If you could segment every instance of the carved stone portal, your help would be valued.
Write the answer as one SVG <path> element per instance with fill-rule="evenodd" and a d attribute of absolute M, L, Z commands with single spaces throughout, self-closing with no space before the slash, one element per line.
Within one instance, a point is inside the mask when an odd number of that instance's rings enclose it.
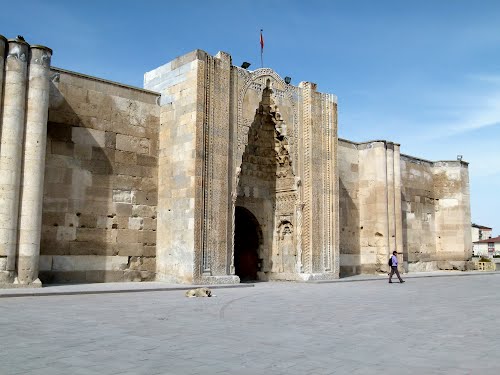
<path fill-rule="evenodd" d="M 261 98 L 246 137 L 247 141 L 242 157 L 241 165 L 236 168 L 237 198 L 235 203 L 238 208 L 243 207 L 252 212 L 263 229 L 262 243 L 259 249 L 259 265 L 258 274 L 260 279 L 281 278 L 284 274 L 286 278 L 293 278 L 293 274 L 299 274 L 301 270 L 301 261 L 298 256 L 297 243 L 293 228 L 296 221 L 295 208 L 298 202 L 298 184 L 299 178 L 294 173 L 293 162 L 290 152 L 290 142 L 287 132 L 294 129 L 287 124 L 273 98 L 274 94 L 271 84 L 271 80 L 267 77 Z M 235 256 L 240 257 L 239 251 L 245 251 L 238 247 L 235 240 Z M 246 274 L 238 274 L 238 268 L 235 275 L 247 278 Z M 236 227 L 236 234 L 240 233 L 243 229 Z M 237 220 L 236 225 L 241 225 Z"/>
<path fill-rule="evenodd" d="M 314 84 L 303 82 L 298 86 L 288 85 L 271 69 L 259 69 L 252 72 L 231 65 L 230 56 L 222 52 L 214 57 L 197 50 L 188 60 L 182 60 L 189 72 L 183 75 L 184 81 L 164 89 L 160 134 L 165 150 L 179 150 L 173 158 L 165 154 L 165 160 L 160 158 L 159 173 L 163 178 L 159 196 L 157 269 L 160 280 L 205 283 L 231 283 L 240 281 L 238 277 L 261 279 L 306 280 L 338 277 L 338 211 L 336 207 L 337 176 L 335 167 L 336 151 L 336 104 L 333 96 L 318 93 Z M 253 246 L 253 252 L 239 252 L 243 248 L 240 234 L 252 233 L 259 233 L 258 246 Z M 246 223 L 237 212 L 243 208 L 254 218 L 248 231 L 240 227 Z"/>

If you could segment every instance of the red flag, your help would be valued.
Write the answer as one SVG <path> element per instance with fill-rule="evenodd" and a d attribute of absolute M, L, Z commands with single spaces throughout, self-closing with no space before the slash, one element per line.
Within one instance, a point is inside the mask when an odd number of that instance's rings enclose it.
<path fill-rule="evenodd" d="M 262 33 L 263 30 L 261 28 L 260 33 L 260 39 L 261 51 L 263 50 L 264 46 L 264 41 Z"/>

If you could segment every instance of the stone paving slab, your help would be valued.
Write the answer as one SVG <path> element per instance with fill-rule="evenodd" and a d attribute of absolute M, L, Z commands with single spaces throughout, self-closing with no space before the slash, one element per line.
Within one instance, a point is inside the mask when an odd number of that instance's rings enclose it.
<path fill-rule="evenodd" d="M 19 297 L 37 297 L 57 295 L 99 294 L 120 293 L 155 292 L 162 291 L 183 291 L 203 286 L 212 289 L 237 288 L 253 287 L 254 285 L 250 283 L 246 283 L 222 285 L 194 285 L 172 284 L 157 282 L 119 282 L 115 283 L 104 283 L 82 284 L 60 285 L 45 285 L 41 288 L 24 288 L 0 289 L 0 298 Z"/>
<path fill-rule="evenodd" d="M 165 292 L 71 295 L 56 295 L 39 298 L 13 298 L 0 300 L 0 371 L 1 375 L 66 374 L 206 375 L 215 374 L 270 374 L 274 375 L 333 374 L 426 374 L 499 374 L 500 327 L 496 322 L 500 308 L 500 273 L 470 277 L 413 278 L 404 284 L 391 284 L 375 280 L 359 283 L 256 283 L 254 287 L 219 289 L 215 298 L 185 298 L 182 290 Z"/>
<path fill-rule="evenodd" d="M 159 282 L 117 282 L 115 283 L 104 283 L 61 285 L 45 285 L 41 288 L 24 288 L 0 289 L 0 298 L 19 297 L 32 297 L 39 296 L 89 294 L 129 293 L 136 292 L 146 292 L 169 291 L 187 290 L 203 286 L 206 286 L 212 289 L 253 287 L 254 283 L 248 283 L 221 285 L 192 285 L 170 284 Z M 401 276 L 406 279 L 436 277 L 477 276 L 495 274 L 499 274 L 496 272 L 474 271 L 463 272 L 461 271 L 436 271 L 434 272 L 425 272 L 406 274 Z M 359 275 L 351 276 L 334 280 L 314 281 L 306 282 L 315 284 L 375 281 L 387 281 L 387 274 L 380 274 L 378 275 Z M 396 276 L 393 277 L 397 280 Z"/>
<path fill-rule="evenodd" d="M 499 274 L 500 272 L 496 271 L 433 271 L 431 272 L 423 272 L 409 273 L 405 274 L 401 273 L 401 277 L 404 279 L 422 278 L 437 277 L 457 277 L 478 276 L 494 274 Z M 334 280 L 319 280 L 311 281 L 308 283 L 327 283 L 350 282 L 366 281 L 383 280 L 387 281 L 389 275 L 384 273 L 385 274 L 369 275 L 356 275 L 342 278 Z M 397 281 L 397 277 L 395 274 L 392 279 Z"/>

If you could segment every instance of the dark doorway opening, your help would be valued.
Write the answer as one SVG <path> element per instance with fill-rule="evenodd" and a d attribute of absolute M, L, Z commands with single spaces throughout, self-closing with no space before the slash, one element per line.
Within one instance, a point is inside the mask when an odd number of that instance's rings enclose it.
<path fill-rule="evenodd" d="M 259 271 L 260 265 L 258 254 L 258 250 L 262 240 L 262 236 L 260 226 L 254 215 L 247 209 L 236 205 L 235 210 L 235 228 L 234 251 L 234 256 L 235 272 L 242 282 L 256 280 L 258 279 L 257 272 Z"/>

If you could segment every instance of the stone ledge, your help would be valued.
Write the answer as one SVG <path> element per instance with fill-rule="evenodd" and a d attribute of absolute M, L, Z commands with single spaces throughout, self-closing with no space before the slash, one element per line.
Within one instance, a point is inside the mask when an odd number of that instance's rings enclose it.
<path fill-rule="evenodd" d="M 240 279 L 238 276 L 232 275 L 227 275 L 223 276 L 203 276 L 199 279 L 195 280 L 201 284 L 221 285 L 224 284 L 228 285 L 233 284 L 240 284 Z"/>
<path fill-rule="evenodd" d="M 325 280 L 334 280 L 339 279 L 337 275 L 333 273 L 271 273 L 267 275 L 267 280 L 272 281 L 292 281 L 305 282 Z"/>
<path fill-rule="evenodd" d="M 19 288 L 26 289 L 37 289 L 42 288 L 42 284 L 40 283 L 26 284 L 3 283 L 0 283 L 0 289 L 21 289 Z M 0 296 L 1 298 L 2 294 L 0 291 Z"/>
<path fill-rule="evenodd" d="M 254 287 L 254 284 L 236 284 L 222 285 L 218 284 L 212 285 L 202 285 L 198 284 L 188 285 L 174 285 L 158 286 L 159 283 L 149 286 L 144 283 L 130 283 L 130 286 L 125 285 L 121 285 L 117 287 L 111 283 L 102 283 L 97 285 L 95 284 L 68 285 L 62 286 L 50 286 L 39 289 L 29 290 L 12 290 L 0 291 L 0 298 L 27 297 L 58 296 L 78 295 L 99 294 L 137 293 L 144 292 L 177 291 L 183 291 L 201 287 L 207 287 L 212 289 L 239 288 Z"/>
<path fill-rule="evenodd" d="M 426 278 L 451 277 L 467 277 L 474 276 L 495 275 L 499 276 L 500 272 L 496 271 L 489 272 L 487 271 L 434 271 L 436 272 L 405 274 L 401 274 L 405 280 L 411 279 Z M 384 274 L 372 275 L 358 275 L 339 279 L 335 280 L 314 280 L 309 282 L 313 284 L 330 283 L 342 283 L 372 281 L 380 281 L 387 282 L 388 278 L 387 274 L 383 273 Z"/>
<path fill-rule="evenodd" d="M 443 260 L 434 260 L 430 261 L 425 261 L 411 262 L 407 263 L 407 268 L 408 272 L 429 272 L 443 270 L 471 271 L 475 269 L 474 263 L 470 261 L 466 260 L 451 260 L 447 261 Z"/>

